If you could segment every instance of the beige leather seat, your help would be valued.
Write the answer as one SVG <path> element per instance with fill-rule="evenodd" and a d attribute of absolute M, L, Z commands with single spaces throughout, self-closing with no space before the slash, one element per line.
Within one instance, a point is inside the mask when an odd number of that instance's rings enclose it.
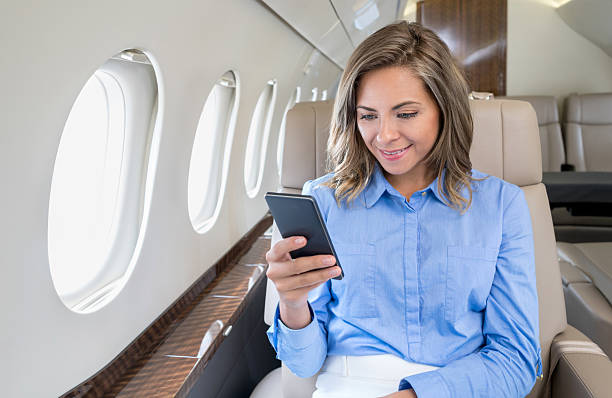
<path fill-rule="evenodd" d="M 561 165 L 565 163 L 565 153 L 557 104 L 556 100 L 554 96 L 508 96 L 499 98 L 525 101 L 529 102 L 535 110 L 537 118 L 540 135 L 540 140 L 542 160 L 542 172 L 561 171 Z"/>
<path fill-rule="evenodd" d="M 575 166 L 576 171 L 612 171 L 612 123 L 612 93 L 603 93 L 599 94 L 572 94 L 565 100 L 564 119 L 564 130 L 567 158 L 567 162 Z"/>
<path fill-rule="evenodd" d="M 605 94 L 587 94 L 581 95 L 573 94 L 566 99 L 564 109 L 564 137 L 566 149 L 567 163 L 573 165 L 576 171 L 612 171 L 612 107 L 612 93 Z M 580 216 L 573 216 L 564 208 L 555 208 L 552 214 L 557 240 L 568 242 L 599 242 L 612 241 L 612 217 Z"/>
<path fill-rule="evenodd" d="M 565 163 L 565 152 L 555 96 L 506 96 L 499 99 L 510 99 L 526 101 L 530 103 L 536 112 L 540 134 L 540 138 L 542 158 L 542 172 L 556 172 L 561 171 L 561 165 Z M 552 210 L 552 216 L 556 239 L 560 241 L 575 242 L 612 240 L 612 217 L 572 216 L 565 207 L 558 207 Z"/>
<path fill-rule="evenodd" d="M 537 381 L 529 397 L 546 397 L 545 384 L 549 378 L 549 365 L 558 359 L 551 381 L 552 397 L 609 397 L 612 390 L 612 362 L 599 348 L 580 332 L 566 323 L 565 309 L 551 217 L 545 189 L 541 181 L 541 168 L 539 136 L 535 113 L 528 103 L 508 100 L 472 101 L 475 133 L 471 156 L 475 168 L 504 179 L 522 187 L 529 205 L 533 227 L 536 263 L 537 285 L 539 300 L 540 334 L 544 378 Z M 323 174 L 324 150 L 331 111 L 331 103 L 299 103 L 288 113 L 281 191 L 299 192 L 304 182 Z M 265 378 L 264 383 L 282 383 L 283 397 L 294 398 L 311 397 L 316 376 L 301 380 L 283 365 L 281 372 L 276 371 L 276 377 Z M 273 283 L 269 282 L 266 300 L 265 322 L 271 324 L 278 299 Z M 256 398 L 264 397 L 260 391 L 267 391 L 266 386 L 260 385 L 251 397 Z M 274 242 L 280 237 L 276 234 L 272 236 Z"/>
<path fill-rule="evenodd" d="M 612 243 L 608 242 L 600 243 L 588 243 L 572 244 L 558 241 L 557 245 L 559 255 L 568 322 L 584 333 L 601 347 L 612 358 Z"/>
<path fill-rule="evenodd" d="M 608 355 L 612 357 L 612 280 L 612 243 L 586 243 L 574 245 L 566 242 L 557 242 L 568 323 L 577 328 L 599 345 Z M 565 156 L 556 102 L 554 96 L 510 96 L 502 98 L 528 101 L 536 111 L 540 133 L 543 171 L 560 171 L 561 164 L 565 163 Z M 583 230 L 585 226 L 590 226 L 592 232 L 601 235 L 601 227 L 612 225 L 612 218 L 586 217 L 573 217 L 563 208 L 555 208 L 552 213 L 557 239 L 568 238 L 569 233 L 576 240 L 584 237 Z M 607 110 L 607 117 L 612 111 L 612 101 L 607 105 L 599 105 L 597 101 L 603 98 L 612 99 L 612 94 L 604 95 L 588 96 L 585 103 L 587 107 L 587 117 L 590 112 L 596 113 L 593 107 L 597 103 L 601 113 Z M 566 102 L 567 110 L 566 120 L 579 120 L 576 116 L 584 112 L 578 108 L 583 106 L 581 96 L 574 95 Z M 612 123 L 610 133 L 612 136 Z"/>
<path fill-rule="evenodd" d="M 586 243 L 572 244 L 559 242 L 558 246 L 566 303 L 568 322 L 583 332 L 601 346 L 610 356 L 612 353 L 612 243 Z M 612 93 L 600 94 L 571 95 L 566 99 L 565 106 L 564 124 L 568 163 L 574 164 L 577 171 L 612 171 Z M 573 217 L 564 209 L 553 209 L 553 218 L 558 239 L 572 242 L 583 241 L 612 241 L 612 217 Z"/>

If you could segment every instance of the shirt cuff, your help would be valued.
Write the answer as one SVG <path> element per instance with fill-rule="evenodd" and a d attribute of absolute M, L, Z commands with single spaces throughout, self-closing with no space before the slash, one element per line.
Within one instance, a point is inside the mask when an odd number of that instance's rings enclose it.
<path fill-rule="evenodd" d="M 451 396 L 445 381 L 438 371 L 430 371 L 409 376 L 401 380 L 399 387 L 399 391 L 412 388 L 416 394 L 418 398 L 442 398 L 446 397 L 450 398 Z"/>
<path fill-rule="evenodd" d="M 280 310 L 278 304 L 274 319 L 274 325 L 276 325 L 277 331 L 277 336 L 280 337 L 280 340 L 284 345 L 297 350 L 306 348 L 317 341 L 318 334 L 319 332 L 316 317 L 309 303 L 308 304 L 311 317 L 311 322 L 303 328 L 299 329 L 291 329 L 284 324 L 280 318 Z"/>

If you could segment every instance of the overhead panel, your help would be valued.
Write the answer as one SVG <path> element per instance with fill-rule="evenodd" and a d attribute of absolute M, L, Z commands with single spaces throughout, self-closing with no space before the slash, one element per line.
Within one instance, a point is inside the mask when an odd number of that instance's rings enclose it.
<path fill-rule="evenodd" d="M 609 20 L 612 15 L 612 1 L 608 0 L 574 0 L 561 3 L 557 10 L 562 19 L 575 31 L 594 43 L 610 56 L 612 57 L 612 25 Z"/>
<path fill-rule="evenodd" d="M 344 68 L 353 49 L 352 43 L 329 0 L 311 0 L 307 1 L 289 0 L 261 0 L 298 32 L 341 68 Z"/>
<path fill-rule="evenodd" d="M 397 19 L 402 18 L 406 4 L 406 0 L 330 0 L 346 30 L 354 46 L 356 47 L 371 34 L 386 25 L 393 22 Z"/>

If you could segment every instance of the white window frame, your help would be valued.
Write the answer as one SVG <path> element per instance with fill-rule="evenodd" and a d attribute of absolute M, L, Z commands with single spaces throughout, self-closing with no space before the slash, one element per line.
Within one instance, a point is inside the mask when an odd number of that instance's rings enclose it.
<path fill-rule="evenodd" d="M 103 264 L 86 282 L 68 289 L 56 288 L 66 286 L 65 279 L 70 277 L 67 269 L 56 266 L 61 259 L 61 254 L 55 254 L 50 235 L 49 239 L 49 258 L 52 278 L 58 294 L 63 303 L 72 310 L 79 313 L 89 313 L 95 311 L 108 303 L 118 294 L 133 270 L 134 264 L 138 256 L 146 223 L 152 188 L 152 183 L 157 156 L 152 152 L 158 148 L 159 138 L 159 127 L 154 128 L 161 125 L 161 117 L 158 107 L 160 85 L 156 71 L 146 54 L 139 50 L 126 50 L 104 63 L 96 72 L 112 77 L 121 87 L 125 103 L 125 115 L 123 145 L 123 154 L 120 167 L 119 185 L 114 213 L 106 245 L 108 248 L 100 259 L 85 259 L 81 262 L 98 261 Z M 62 199 L 50 197 L 49 221 L 53 210 L 53 201 Z"/>
<path fill-rule="evenodd" d="M 277 80 L 269 80 L 259 96 L 252 117 L 247 140 L 244 168 L 244 181 L 247 194 L 249 198 L 255 198 L 259 192 L 262 182 L 269 136 L 277 95 Z"/>
<path fill-rule="evenodd" d="M 284 112 L 283 118 L 281 122 L 281 126 L 279 130 L 279 136 L 277 146 L 277 167 L 279 178 L 281 177 L 282 171 L 283 155 L 284 149 L 284 145 L 286 129 L 286 119 L 288 111 L 293 108 L 296 104 L 300 102 L 301 92 L 301 87 L 297 86 L 288 102 Z"/>
<path fill-rule="evenodd" d="M 316 87 L 311 90 L 312 95 L 311 96 L 311 102 L 316 102 L 317 100 L 319 90 L 318 87 Z"/>

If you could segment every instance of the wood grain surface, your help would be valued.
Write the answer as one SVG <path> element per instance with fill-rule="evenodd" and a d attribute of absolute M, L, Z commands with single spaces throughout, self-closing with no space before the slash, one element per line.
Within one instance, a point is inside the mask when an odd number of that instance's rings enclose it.
<path fill-rule="evenodd" d="M 490 92 L 497 96 L 506 95 L 506 60 L 507 38 L 507 0 L 425 0 L 417 3 L 417 21 L 436 32 L 448 45 L 453 55 L 464 69 L 472 91 Z"/>

